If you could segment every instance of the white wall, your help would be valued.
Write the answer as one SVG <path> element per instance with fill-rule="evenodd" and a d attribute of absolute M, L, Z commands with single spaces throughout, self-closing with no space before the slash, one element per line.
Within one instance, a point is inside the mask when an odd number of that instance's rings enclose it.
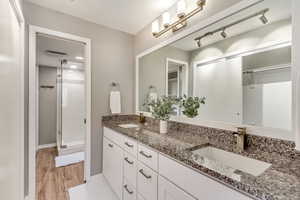
<path fill-rule="evenodd" d="M 24 121 L 23 104 L 24 106 L 23 92 L 24 86 L 22 81 L 24 74 L 22 74 L 24 67 L 22 63 L 22 53 L 20 50 L 23 48 L 21 38 L 21 29 L 18 20 L 10 3 L 11 1 L 5 0 L 7 1 L 0 1 L 0 17 L 1 21 L 0 26 L 0 89 L 0 97 L 0 128 L 1 132 L 0 137 L 0 189 L 1 199 L 14 200 L 20 200 L 23 196 L 23 154 L 23 142 L 24 126 L 23 128 Z"/>
<path fill-rule="evenodd" d="M 293 0 L 293 7 L 292 5 L 293 13 L 293 41 L 292 60 L 293 69 L 292 67 L 293 90 L 293 107 L 294 105 L 293 111 L 293 115 L 294 119 L 293 128 L 296 135 L 296 143 L 297 147 L 296 147 L 300 152 L 300 104 L 299 106 L 300 98 L 300 87 L 299 89 L 300 81 L 300 56 L 299 58 L 300 52 L 300 1 L 298 0 Z"/>

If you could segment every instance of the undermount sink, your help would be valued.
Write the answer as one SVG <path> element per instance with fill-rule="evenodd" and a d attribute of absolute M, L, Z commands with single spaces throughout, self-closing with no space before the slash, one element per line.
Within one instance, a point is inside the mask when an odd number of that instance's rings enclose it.
<path fill-rule="evenodd" d="M 135 124 L 121 124 L 117 126 L 120 126 L 118 127 L 125 128 L 139 128 L 139 125 Z"/>
<path fill-rule="evenodd" d="M 259 176 L 261 174 L 271 166 L 271 165 L 272 164 L 261 161 L 250 158 L 233 153 L 222 150 L 211 146 L 208 146 L 192 151 L 194 154 L 202 157 L 206 159 L 206 164 L 210 166 L 211 162 L 216 162 L 233 169 L 242 171 L 255 176 Z"/>

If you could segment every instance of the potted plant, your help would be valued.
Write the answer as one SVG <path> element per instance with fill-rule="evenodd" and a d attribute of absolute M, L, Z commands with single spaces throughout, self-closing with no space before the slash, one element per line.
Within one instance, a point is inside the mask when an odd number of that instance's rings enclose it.
<path fill-rule="evenodd" d="M 186 116 L 190 118 L 194 118 L 194 117 L 198 116 L 199 113 L 198 112 L 201 105 L 201 104 L 205 104 L 205 102 L 206 98 L 204 97 L 201 98 L 197 97 L 188 97 L 185 95 L 181 98 L 180 102 L 180 106 L 183 110 L 182 113 Z"/>
<path fill-rule="evenodd" d="M 170 118 L 170 115 L 174 109 L 173 105 L 178 103 L 178 99 L 173 97 L 166 97 L 164 96 L 157 99 L 158 100 L 153 100 L 147 103 L 146 105 L 149 109 L 151 113 L 154 118 L 160 120 L 160 133 L 164 134 L 167 133 L 167 122 Z"/>

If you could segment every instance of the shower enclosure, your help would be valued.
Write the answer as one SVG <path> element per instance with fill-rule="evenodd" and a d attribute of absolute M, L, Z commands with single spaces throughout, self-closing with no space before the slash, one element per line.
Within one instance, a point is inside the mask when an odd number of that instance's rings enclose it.
<path fill-rule="evenodd" d="M 86 115 L 85 104 L 85 72 L 83 63 L 78 63 L 70 62 L 66 60 L 62 60 L 60 68 L 57 69 L 57 141 L 58 151 L 59 155 L 63 155 L 77 152 L 84 151 L 85 141 L 85 119 Z"/>

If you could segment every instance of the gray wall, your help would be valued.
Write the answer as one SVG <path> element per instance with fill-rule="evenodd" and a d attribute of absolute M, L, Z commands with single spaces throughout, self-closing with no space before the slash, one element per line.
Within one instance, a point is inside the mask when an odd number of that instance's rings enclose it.
<path fill-rule="evenodd" d="M 57 89 L 56 84 L 57 70 L 55 67 L 39 67 L 39 86 L 56 86 L 52 89 L 48 88 L 43 88 L 39 87 L 39 141 L 39 145 L 49 144 L 56 143 L 56 129 L 57 111 L 56 113 L 57 107 Z"/>
<path fill-rule="evenodd" d="M 24 3 L 24 12 L 27 23 L 63 32 L 65 32 L 89 38 L 92 40 L 92 49 L 91 53 L 92 61 L 92 119 L 91 170 L 92 174 L 96 174 L 102 172 L 102 133 L 101 116 L 109 114 L 108 103 L 108 96 L 110 89 L 110 84 L 114 81 L 119 83 L 122 96 L 122 113 L 133 113 L 133 88 L 134 84 L 133 57 L 133 36 L 129 34 L 112 29 L 99 25 L 82 20 L 78 18 L 67 15 L 37 6 L 30 3 Z M 28 60 L 25 69 L 26 78 L 25 76 L 26 85 L 25 90 L 27 96 L 25 104 L 28 105 Z M 28 150 L 28 138 L 25 145 Z M 26 53 L 25 58 L 28 59 L 28 50 Z M 28 152 L 25 152 L 27 158 L 28 160 Z M 25 111 L 28 113 L 28 106 Z M 27 37 L 28 38 L 28 26 L 27 29 Z M 26 42 L 28 48 L 28 40 Z"/>

